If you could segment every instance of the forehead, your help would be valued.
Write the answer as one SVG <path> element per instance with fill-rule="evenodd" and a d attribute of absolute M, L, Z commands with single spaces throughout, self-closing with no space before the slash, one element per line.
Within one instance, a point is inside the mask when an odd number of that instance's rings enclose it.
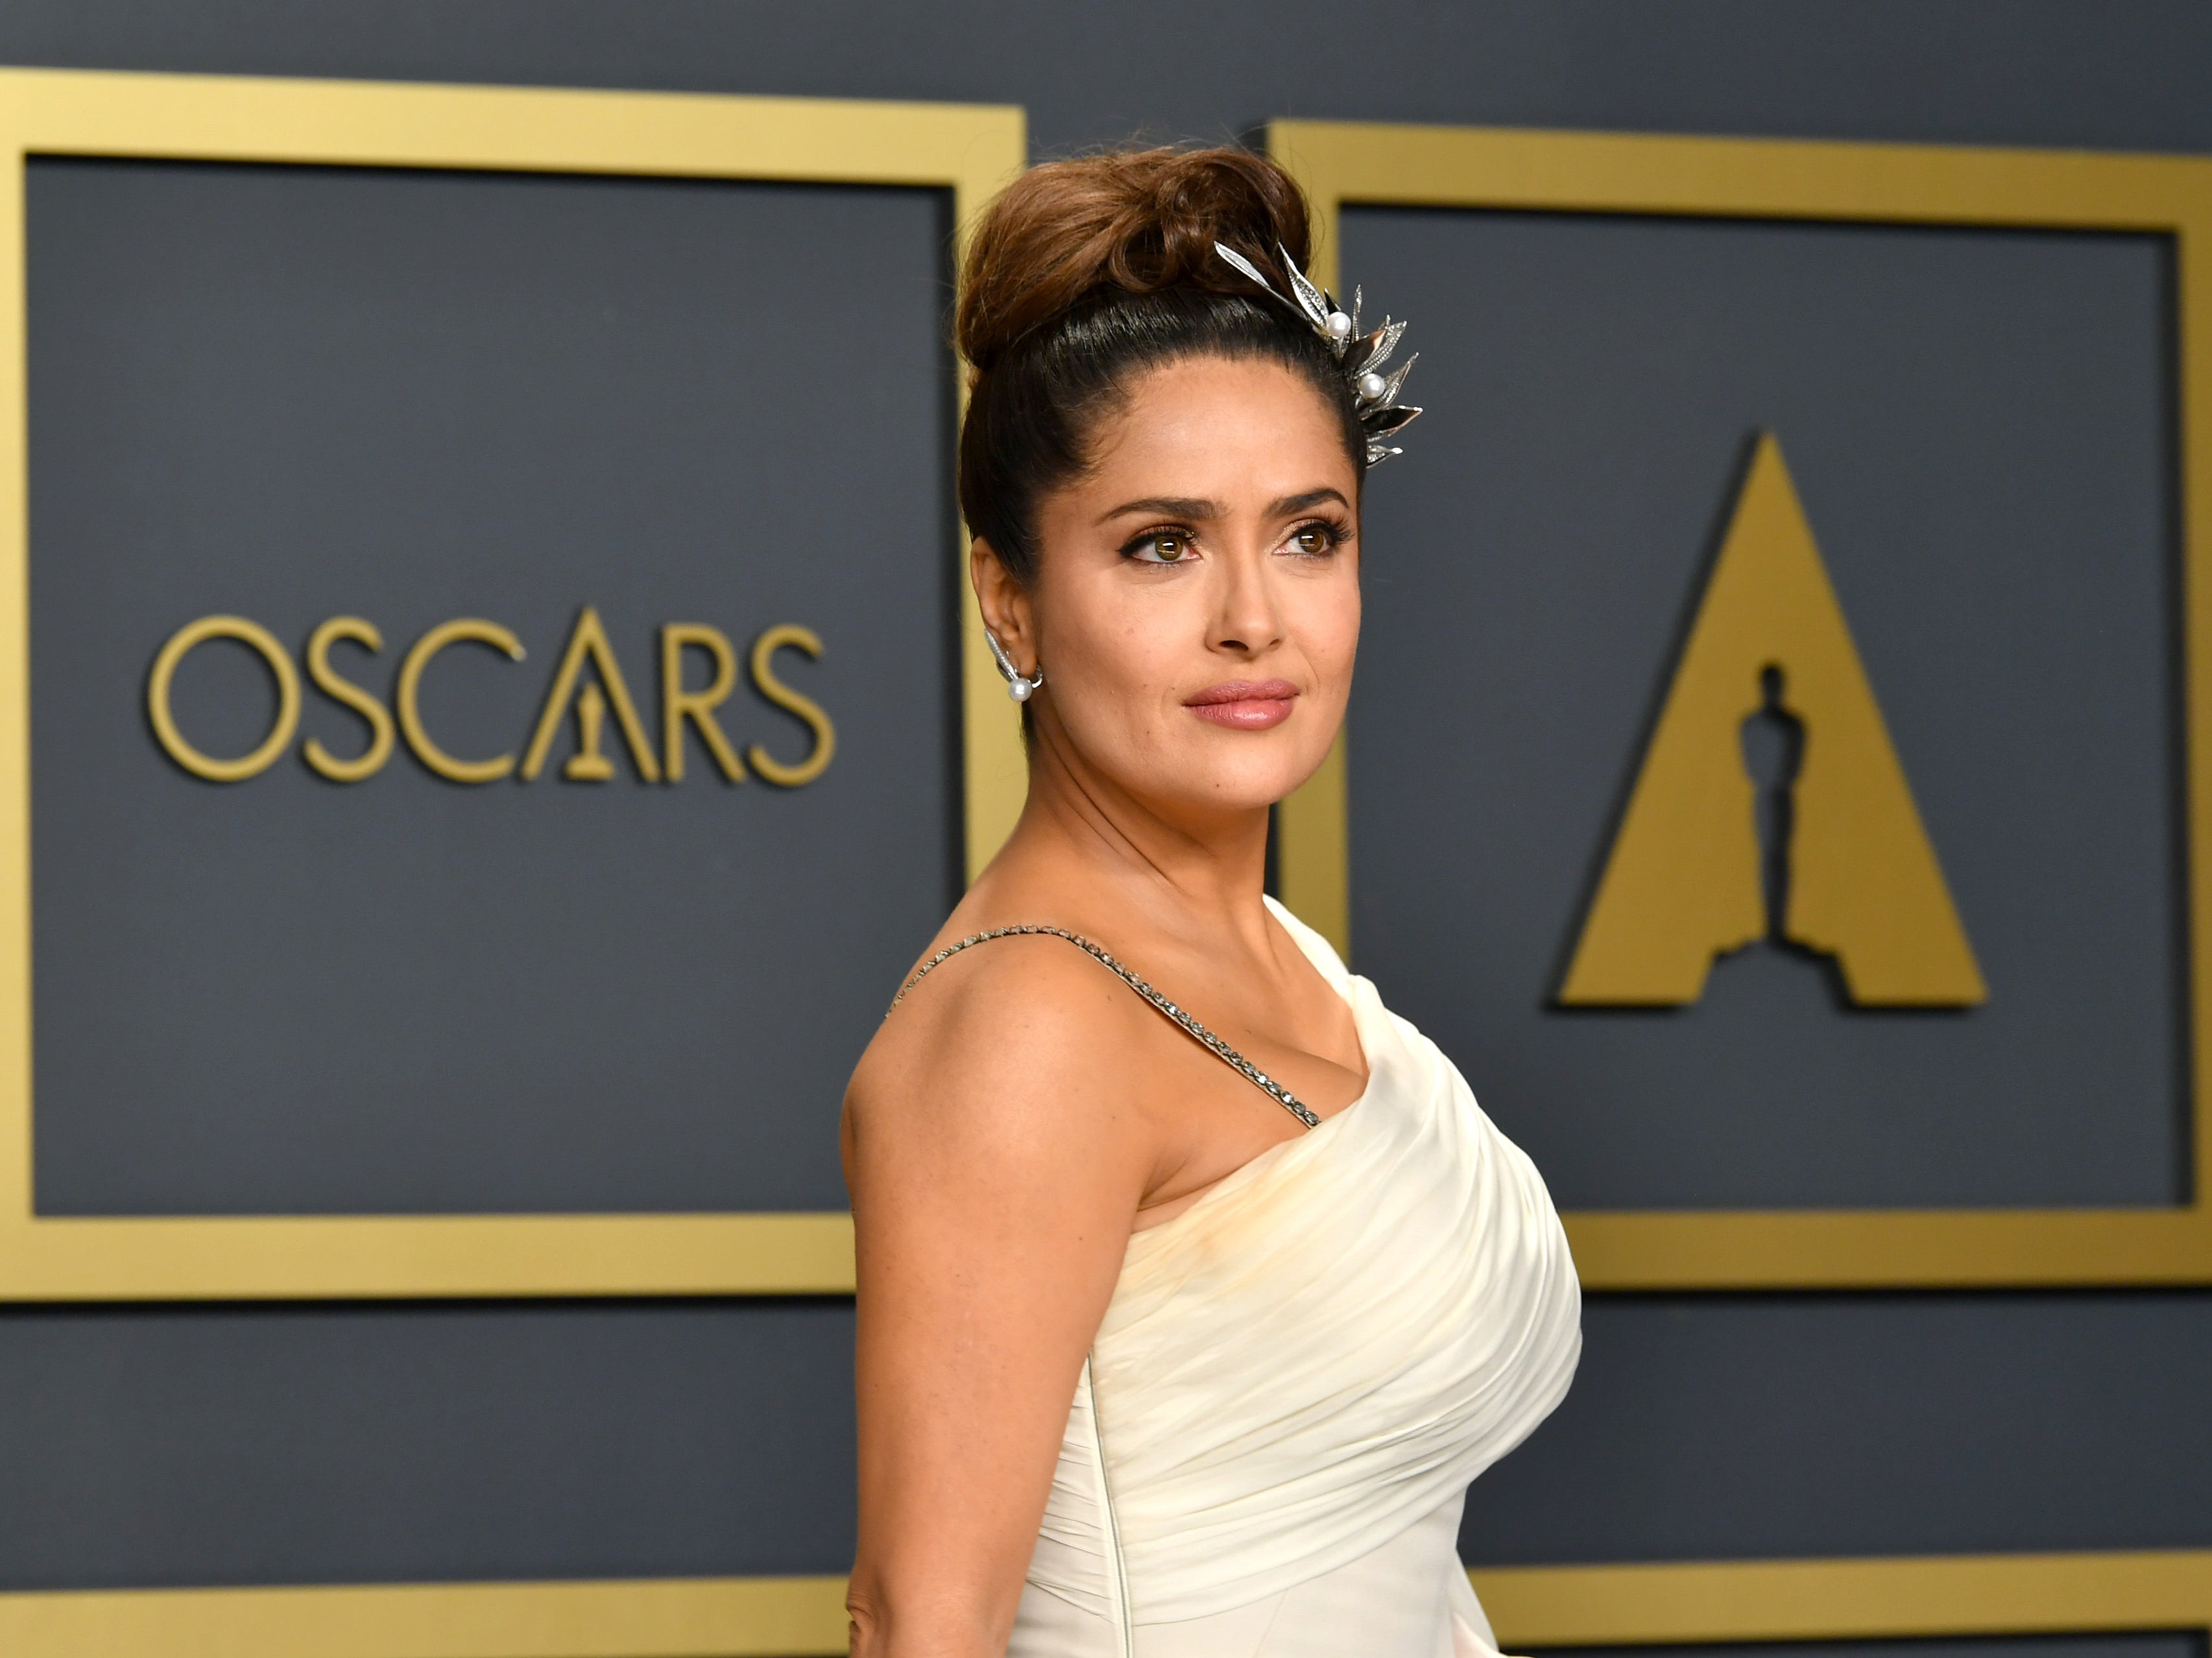
<path fill-rule="evenodd" d="M 1352 499 L 1358 476 L 1346 448 L 1341 418 L 1308 380 L 1274 361 L 1206 356 L 1184 360 L 1142 372 L 1127 386 L 1121 404 L 1096 433 L 1089 471 L 1078 489 L 1117 490 L 1141 481 L 1146 494 L 1198 494 L 1223 501 L 1246 495 L 1273 499 L 1327 483 Z"/>

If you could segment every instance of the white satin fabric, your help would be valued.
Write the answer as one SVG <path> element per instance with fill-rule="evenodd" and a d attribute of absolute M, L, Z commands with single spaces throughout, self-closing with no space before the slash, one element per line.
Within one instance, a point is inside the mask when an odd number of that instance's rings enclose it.
<path fill-rule="evenodd" d="M 1460 1511 L 1468 1482 L 1524 1439 L 1565 1394 L 1579 1353 L 1579 1293 L 1563 1230 L 1534 1165 L 1492 1126 L 1450 1062 L 1410 1023 L 1388 1012 L 1370 981 L 1349 974 L 1326 942 L 1277 905 L 1274 913 L 1353 1011 L 1370 1078 L 1355 1103 L 1249 1163 L 1166 1223 L 1136 1233 L 1079 1384 L 1009 1652 L 1010 1658 L 1484 1658 L 1497 1648 L 1455 1555 Z"/>

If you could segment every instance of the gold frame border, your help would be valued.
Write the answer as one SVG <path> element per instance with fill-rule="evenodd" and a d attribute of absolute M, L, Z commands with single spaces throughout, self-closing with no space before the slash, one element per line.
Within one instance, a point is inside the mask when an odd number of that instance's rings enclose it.
<path fill-rule="evenodd" d="M 312 1588 L 0 1593 L 0 1649 L 17 1658 L 773 1658 L 848 1651 L 842 1576 Z M 2212 1630 L 2212 1550 L 1515 1568 L 1469 1572 L 1502 1642 L 1510 1648 L 1833 1641 Z"/>
<path fill-rule="evenodd" d="M 1268 148 L 1308 188 L 1321 228 L 1315 279 L 1335 286 L 1340 212 L 1346 203 L 2152 233 L 2170 235 L 2175 246 L 2185 659 L 2184 694 L 2191 961 L 2212 960 L 2212 884 L 2197 875 L 2212 865 L 2212 161 L 2171 156 L 1279 121 L 1268 127 Z M 1583 1284 L 1590 1290 L 1638 1290 L 2106 1285 L 2212 1283 L 2212 975 L 2191 972 L 2192 1203 L 2170 1209 L 1630 1212 L 1576 1212 L 1565 1218 Z M 1346 763 L 1341 740 L 1322 772 L 1280 808 L 1279 866 L 1284 901 L 1346 950 L 1350 909 Z"/>
<path fill-rule="evenodd" d="M 850 1291 L 854 1283 L 850 1218 L 842 1213 L 312 1218 L 37 1218 L 33 1206 L 24 161 L 27 154 L 913 185 L 950 190 L 959 248 L 987 200 L 1026 163 L 1025 117 L 1019 107 L 0 70 L 0 1300 L 706 1294 Z M 1025 776 L 1018 726 L 998 683 L 967 587 L 963 541 L 961 545 L 963 818 L 969 874 L 994 850 L 1020 810 Z"/>

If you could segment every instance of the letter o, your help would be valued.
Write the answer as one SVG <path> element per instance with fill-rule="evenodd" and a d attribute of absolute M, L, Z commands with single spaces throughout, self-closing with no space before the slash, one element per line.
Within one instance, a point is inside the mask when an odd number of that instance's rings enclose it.
<path fill-rule="evenodd" d="M 271 766 L 291 742 L 300 717 L 301 689 L 297 673 L 288 653 L 270 631 L 248 618 L 214 614 L 186 624 L 165 643 L 155 660 L 148 685 L 148 711 L 155 735 L 167 754 L 187 773 L 214 782 L 236 782 L 252 778 Z M 171 707 L 171 688 L 174 672 L 185 656 L 198 645 L 216 638 L 228 638 L 247 645 L 263 658 L 277 684 L 278 708 L 275 721 L 261 744 L 242 758 L 220 761 L 192 747 L 178 729 Z"/>

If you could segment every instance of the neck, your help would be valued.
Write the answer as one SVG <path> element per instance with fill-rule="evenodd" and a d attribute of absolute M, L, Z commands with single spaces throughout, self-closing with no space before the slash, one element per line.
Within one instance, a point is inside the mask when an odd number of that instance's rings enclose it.
<path fill-rule="evenodd" d="M 1263 895 L 1268 815 L 1267 808 L 1194 809 L 1143 799 L 1087 764 L 1059 732 L 1042 720 L 1031 752 L 1028 801 L 1007 848 L 1006 860 L 1035 868 L 1069 898 L 1181 935 L 1219 937 L 1224 926 L 1256 945 L 1267 937 Z"/>

